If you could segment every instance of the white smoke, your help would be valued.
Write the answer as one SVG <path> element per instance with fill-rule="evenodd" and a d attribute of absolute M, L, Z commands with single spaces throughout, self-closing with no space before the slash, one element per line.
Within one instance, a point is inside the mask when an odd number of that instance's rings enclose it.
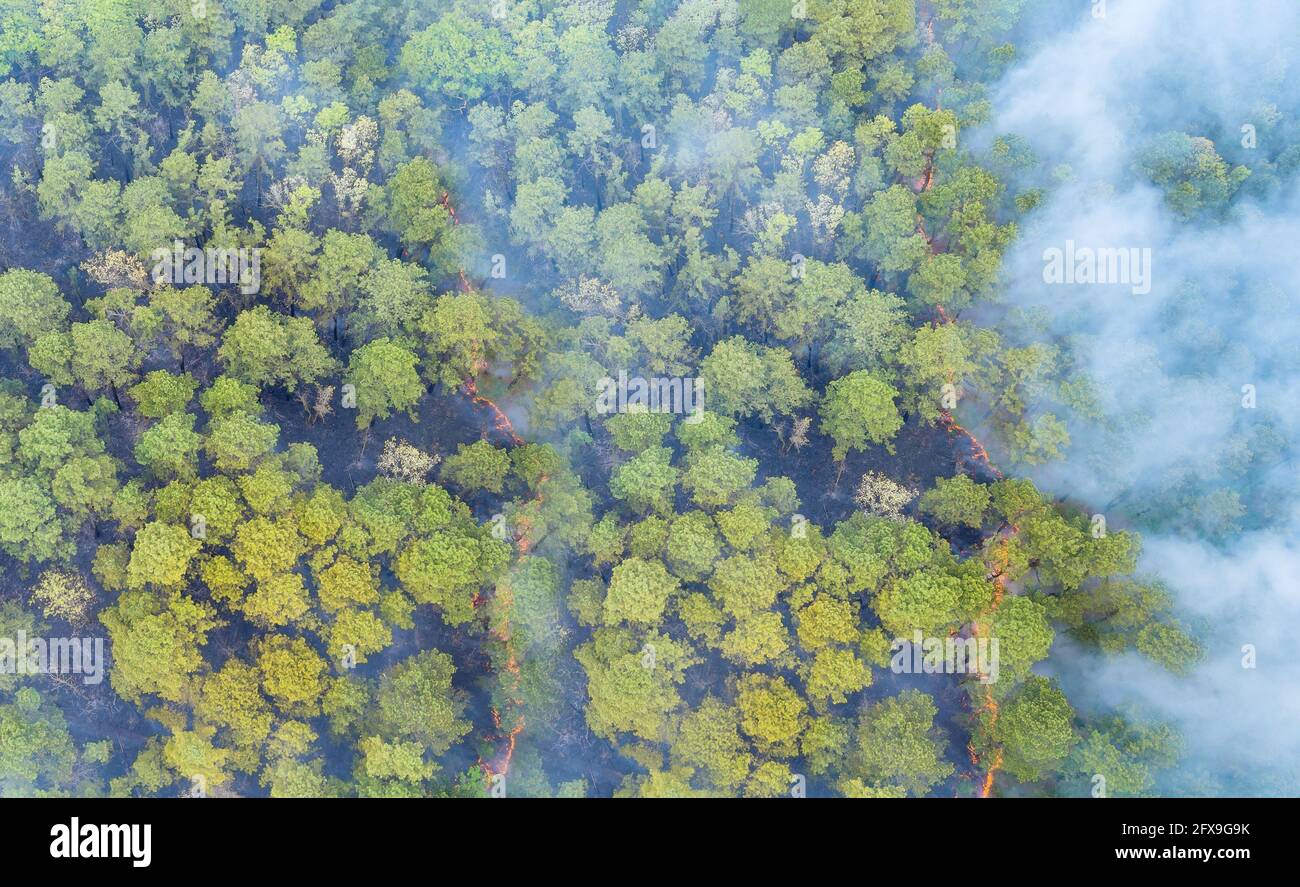
<path fill-rule="evenodd" d="M 1055 179 L 1045 203 L 1027 217 L 1005 267 L 1009 319 L 1041 315 L 1040 332 L 1069 339 L 1109 418 L 1101 423 L 1055 403 L 1049 407 L 1069 423 L 1073 443 L 1065 461 L 1031 473 L 1045 489 L 1113 511 L 1116 522 L 1144 528 L 1142 570 L 1164 578 L 1176 596 L 1179 616 L 1201 636 L 1207 656 L 1190 677 L 1176 678 L 1134 654 L 1110 659 L 1088 656 L 1064 670 L 1066 686 L 1085 709 L 1136 702 L 1182 728 L 1187 754 L 1168 792 L 1300 794 L 1300 671 L 1297 642 L 1300 625 L 1300 511 L 1293 454 L 1300 427 L 1300 299 L 1300 194 L 1277 142 L 1300 144 L 1300 94 L 1287 66 L 1300 33 L 1300 4 L 1277 0 L 1223 3 L 1206 0 L 1109 0 L 1104 17 L 1094 17 L 1090 1 L 1064 5 L 1078 18 L 1007 73 L 993 96 L 993 132 L 1020 135 Z M 1185 222 L 1167 207 L 1163 193 L 1134 170 L 1135 160 L 1152 139 L 1172 130 L 1213 139 L 1220 154 L 1255 171 L 1223 218 Z M 1137 296 L 1126 286 L 1048 286 L 1043 283 L 1043 251 L 1069 240 L 1082 245 L 1152 249 L 1153 289 Z M 1235 491 L 1245 507 L 1231 531 L 1221 529 Z M 1242 668 L 1244 645 L 1254 645 L 1258 667 Z M 1177 501 L 1167 491 L 1182 480 L 1191 493 Z M 1257 409 L 1244 409 L 1245 386 L 1253 386 Z M 1064 642 L 1057 654 L 1083 655 Z"/>

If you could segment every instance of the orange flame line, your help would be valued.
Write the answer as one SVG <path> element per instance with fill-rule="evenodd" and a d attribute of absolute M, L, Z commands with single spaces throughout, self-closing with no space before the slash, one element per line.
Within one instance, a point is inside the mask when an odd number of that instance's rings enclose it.
<path fill-rule="evenodd" d="M 1013 524 L 999 533 L 1000 539 L 991 552 L 990 571 L 986 578 L 992 580 L 994 587 L 993 602 L 985 615 L 994 615 L 1003 601 L 1011 555 L 1010 550 L 1010 541 L 1019 531 L 1018 525 Z M 973 713 L 976 717 L 982 714 L 988 714 L 988 735 L 992 739 L 1000 713 L 1000 707 L 992 692 L 992 686 L 985 684 L 983 704 Z M 980 797 L 989 798 L 996 776 L 1003 764 L 1004 749 L 999 745 L 994 751 L 993 758 L 981 782 Z M 973 742 L 968 745 L 968 752 L 973 765 L 978 768 L 981 764 L 980 756 L 976 753 Z M 977 638 L 981 635 L 980 620 L 972 622 L 972 635 Z"/>
<path fill-rule="evenodd" d="M 513 677 L 513 685 L 508 692 L 507 700 L 519 708 L 514 725 L 503 737 L 506 745 L 493 762 L 481 758 L 478 762 L 489 782 L 496 775 L 506 775 L 509 770 L 519 737 L 526 725 L 521 694 L 521 669 L 513 647 L 510 620 L 513 604 L 513 592 L 506 584 L 498 588 L 496 599 L 500 606 L 500 626 L 493 634 L 502 644 L 505 654 L 504 671 Z M 465 383 L 465 391 L 474 403 L 487 407 L 493 415 L 493 427 L 508 437 L 515 446 L 522 446 L 526 442 L 516 432 L 512 422 L 498 404 L 478 391 L 476 379 L 472 378 Z M 454 225 L 459 225 L 459 219 L 448 192 L 444 192 L 439 202 L 447 209 Z M 531 543 L 527 536 L 528 522 L 522 521 L 525 531 L 515 540 L 520 554 L 526 554 Z M 460 287 L 466 292 L 474 292 L 464 269 L 457 270 Z M 494 726 L 498 734 L 503 730 L 499 708 L 493 704 L 491 711 Z M 477 595 L 473 606 L 477 608 L 485 601 Z M 534 501 L 541 501 L 543 496 L 539 492 Z M 539 482 L 539 487 L 547 479 L 544 475 Z"/>
<path fill-rule="evenodd" d="M 991 608 L 980 618 L 993 615 L 1001 605 L 1005 592 L 1007 578 L 1006 573 L 1010 563 L 1009 539 L 1019 532 L 1019 527 L 1012 524 L 1010 537 L 1003 534 L 1001 544 L 995 548 L 988 578 L 994 583 L 994 593 Z M 972 432 L 957 423 L 949 410 L 941 410 L 941 421 L 952 435 L 964 436 L 968 440 L 972 459 L 983 466 L 999 479 L 1004 477 L 1003 473 L 993 464 L 986 448 Z M 989 716 L 988 734 L 992 738 L 1000 713 L 999 705 L 993 695 L 991 686 L 985 684 L 983 704 L 973 713 L 977 717 L 985 712 Z M 986 798 L 990 796 L 995 779 L 1003 764 L 1004 752 L 1000 745 L 994 751 L 993 758 L 981 781 L 980 797 Z M 941 304 L 935 306 L 939 321 L 946 325 L 953 323 Z M 968 746 L 968 752 L 973 765 L 980 768 L 981 762 L 972 742 Z M 972 624 L 972 634 L 978 639 L 981 631 L 980 622 L 978 618 Z"/>
<path fill-rule="evenodd" d="M 474 379 L 470 379 L 465 384 L 465 391 L 474 403 L 487 407 L 494 415 L 493 425 L 499 431 L 504 434 L 517 446 L 524 445 L 524 441 L 515 431 L 512 422 L 500 407 L 492 400 L 481 394 Z"/>
<path fill-rule="evenodd" d="M 943 410 L 941 414 L 941 421 L 948 429 L 950 433 L 965 436 L 969 441 L 973 460 L 981 464 L 999 479 L 1004 477 L 1003 473 L 992 464 L 988 452 L 982 443 L 968 430 L 955 421 L 949 411 Z"/>
<path fill-rule="evenodd" d="M 992 464 L 991 459 L 986 448 L 973 433 L 957 423 L 949 410 L 945 409 L 940 411 L 941 420 L 950 433 L 966 437 L 969 442 L 974 460 L 980 463 L 999 479 L 1004 477 L 1003 473 Z M 954 322 L 947 314 L 942 305 L 936 305 L 936 312 L 939 319 L 944 325 L 949 325 Z M 950 375 L 949 382 L 953 381 Z"/>
<path fill-rule="evenodd" d="M 439 202 L 448 212 L 454 226 L 458 226 L 459 222 L 458 215 L 451 201 L 449 192 L 444 191 Z M 463 291 L 467 292 L 473 292 L 473 288 L 468 279 L 463 269 L 458 269 L 458 277 L 460 285 Z"/>

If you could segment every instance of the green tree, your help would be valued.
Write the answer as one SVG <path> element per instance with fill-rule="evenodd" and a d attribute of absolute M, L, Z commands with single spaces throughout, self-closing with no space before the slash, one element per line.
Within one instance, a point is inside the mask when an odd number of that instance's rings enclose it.
<path fill-rule="evenodd" d="M 375 723 L 382 735 L 391 739 L 418 742 L 433 755 L 441 755 L 471 730 L 470 724 L 463 719 L 465 703 L 462 694 L 451 685 L 456 670 L 450 656 L 437 650 L 425 650 L 406 659 L 386 671 L 380 680 L 376 697 Z"/>
<path fill-rule="evenodd" d="M 889 384 L 878 379 L 866 371 L 857 371 L 830 383 L 820 405 L 822 430 L 834 440 L 833 455 L 836 460 L 843 461 L 850 449 L 865 450 L 869 443 L 884 444 L 892 452 L 890 441 L 903 423 L 895 403 L 898 392 Z"/>
<path fill-rule="evenodd" d="M 0 734 L 5 740 L 0 746 L 0 793 L 7 797 L 32 796 L 45 793 L 56 794 L 71 790 L 77 755 L 66 720 L 58 707 L 32 687 L 24 687 L 14 694 L 12 701 L 0 702 Z"/>
<path fill-rule="evenodd" d="M 929 246 L 924 236 L 917 231 L 917 208 L 915 195 L 905 186 L 896 184 L 875 194 L 865 205 L 861 214 L 846 216 L 844 223 L 844 244 L 854 254 L 878 265 L 883 271 L 893 273 L 908 272 L 917 267 L 929 252 Z"/>
<path fill-rule="evenodd" d="M 163 480 L 179 479 L 192 480 L 198 475 L 198 454 L 203 440 L 194 429 L 196 418 L 193 414 L 173 412 L 141 434 L 134 448 L 134 455 L 137 461 L 156 477 Z"/>
<path fill-rule="evenodd" d="M 357 428 L 366 428 L 377 418 L 386 420 L 394 410 L 405 410 L 412 419 L 416 418 L 415 407 L 426 389 L 417 372 L 418 358 L 410 350 L 384 337 L 365 344 L 352 353 L 346 380 L 355 387 L 357 410 Z"/>
<path fill-rule="evenodd" d="M 812 400 L 812 394 L 797 373 L 788 353 L 784 349 L 762 348 L 738 336 L 719 342 L 702 362 L 700 369 L 705 388 L 706 400 L 711 410 L 726 415 L 743 417 L 756 414 L 769 423 L 777 413 L 788 415 L 805 406 Z"/>
<path fill-rule="evenodd" d="M 1201 660 L 1203 654 L 1200 644 L 1178 624 L 1154 622 L 1143 627 L 1138 634 L 1136 645 L 1138 650 L 1173 673 L 1180 675 L 1189 674 L 1194 666 Z"/>
<path fill-rule="evenodd" d="M 578 647 L 573 654 L 587 674 L 589 702 L 585 711 L 586 721 L 597 735 L 613 739 L 623 732 L 656 743 L 666 737 L 674 714 L 683 704 L 675 686 L 682 678 L 671 666 L 675 651 L 666 639 L 661 638 L 653 642 L 655 667 L 645 668 L 649 647 L 624 634 L 598 632 L 592 642 Z"/>
<path fill-rule="evenodd" d="M 628 558 L 613 569 L 608 592 L 604 602 L 604 617 L 608 625 L 624 621 L 636 624 L 651 625 L 657 624 L 662 618 L 669 600 L 679 591 L 680 582 L 669 573 L 660 562 L 643 560 L 639 558 Z"/>
<path fill-rule="evenodd" d="M 617 499 L 623 500 L 633 509 L 640 512 L 653 511 L 664 515 L 671 510 L 673 493 L 678 480 L 679 472 L 671 463 L 672 451 L 665 447 L 650 447 L 617 468 L 609 481 L 610 492 Z"/>
<path fill-rule="evenodd" d="M 215 315 L 215 302 L 212 292 L 204 286 L 195 286 L 178 289 L 165 286 L 149 291 L 149 307 L 161 314 L 162 326 L 162 337 L 172 355 L 184 370 L 187 354 L 194 350 L 202 351 L 215 343 L 220 324 Z"/>
<path fill-rule="evenodd" d="M 236 411 L 213 419 L 210 423 L 203 445 L 204 452 L 211 459 L 219 471 L 228 472 L 247 470 L 274 448 L 279 437 L 279 426 L 263 422 L 244 412 Z"/>
<path fill-rule="evenodd" d="M 183 584 L 193 560 L 201 548 L 201 543 L 192 537 L 189 531 L 179 526 L 154 521 L 147 524 L 136 533 L 127 570 L 128 588 L 139 589 L 150 585 L 165 588 L 177 588 Z"/>
<path fill-rule="evenodd" d="M 495 447 L 485 440 L 480 440 L 468 445 L 461 444 L 455 453 L 444 461 L 441 474 L 444 481 L 452 483 L 468 491 L 483 490 L 499 494 L 503 491 L 506 478 L 510 470 L 510 461 L 508 451 Z"/>
<path fill-rule="evenodd" d="M 449 237 L 453 223 L 449 210 L 442 199 L 447 190 L 435 166 L 425 158 L 417 158 L 400 166 L 385 186 L 384 197 L 388 225 L 408 251 L 431 251 Z"/>
<path fill-rule="evenodd" d="M 909 690 L 865 708 L 859 718 L 853 740 L 846 773 L 873 788 L 899 788 L 914 796 L 923 795 L 954 772 L 954 767 L 945 758 L 943 740 L 933 725 L 936 709 L 930 696 L 915 690 Z"/>
<path fill-rule="evenodd" d="M 1136 167 L 1154 183 L 1164 189 L 1167 205 L 1183 218 L 1221 212 L 1237 189 L 1251 174 L 1245 166 L 1229 167 L 1216 151 L 1214 143 L 1207 138 L 1190 136 L 1184 133 L 1169 132 L 1153 140 L 1138 157 Z"/>
<path fill-rule="evenodd" d="M 510 47 L 499 29 L 485 26 L 470 18 L 449 14 L 410 37 L 399 52 L 398 66 L 413 85 L 467 104 L 476 101 L 508 77 L 512 69 Z"/>
<path fill-rule="evenodd" d="M 60 332 L 66 327 L 70 307 L 60 293 L 53 279 L 47 275 L 34 271 L 15 269 L 0 274 L 0 348 L 10 349 L 30 346 L 43 335 Z"/>
<path fill-rule="evenodd" d="M 92 395 L 109 389 L 120 407 L 119 389 L 135 381 L 142 356 L 129 336 L 108 320 L 94 320 L 86 323 L 73 323 L 68 333 L 53 332 L 45 334 L 33 345 L 29 355 L 30 364 L 57 385 L 79 385 Z"/>
<path fill-rule="evenodd" d="M 728 505 L 738 493 L 749 488 L 755 477 L 758 465 L 758 459 L 745 459 L 728 452 L 719 445 L 694 451 L 688 455 L 686 469 L 682 476 L 682 487 L 691 493 L 694 502 L 701 507 L 714 508 Z"/>
<path fill-rule="evenodd" d="M 320 712 L 319 701 L 325 690 L 326 663 L 304 638 L 269 634 L 255 643 L 256 660 L 264 692 L 276 706 L 288 713 L 312 717 Z"/>
<path fill-rule="evenodd" d="M 259 388 L 269 384 L 277 384 L 293 390 L 303 385 L 315 382 L 335 369 L 335 362 L 319 339 L 314 325 L 308 318 L 279 316 L 263 304 L 240 313 L 224 334 L 217 353 L 230 375 L 241 381 Z"/>
<path fill-rule="evenodd" d="M 740 733 L 740 712 L 710 694 L 697 706 L 682 717 L 677 736 L 672 746 L 672 759 L 705 774 L 712 786 L 724 791 L 734 791 L 750 772 L 752 758 Z"/>
<path fill-rule="evenodd" d="M 99 618 L 108 630 L 113 652 L 110 679 L 114 690 L 125 699 L 135 701 L 146 695 L 155 695 L 170 702 L 181 702 L 185 697 L 193 679 L 206 665 L 201 651 L 209 632 L 221 625 L 210 606 L 178 594 L 161 597 L 153 591 L 128 591 L 121 594 L 113 605 L 101 612 Z"/>
<path fill-rule="evenodd" d="M 1003 765 L 1008 773 L 1023 781 L 1036 781 L 1049 775 L 1062 765 L 1079 740 L 1072 725 L 1073 711 L 1064 695 L 1051 680 L 1034 675 L 1029 677 L 1024 686 L 1003 707 L 996 725 L 994 737 L 1004 748 Z"/>
<path fill-rule="evenodd" d="M 981 525 L 992 498 L 987 487 L 974 481 L 965 475 L 958 475 L 952 478 L 935 478 L 935 487 L 924 494 L 919 502 L 920 510 L 931 515 L 943 525 L 961 525 L 978 529 Z"/>
<path fill-rule="evenodd" d="M 798 751 L 798 740 L 808 724 L 807 705 L 796 690 L 789 685 L 783 677 L 770 677 L 758 674 L 747 674 L 736 681 L 736 697 L 741 716 L 742 729 L 762 754 L 774 757 L 793 757 Z"/>
<path fill-rule="evenodd" d="M 163 370 L 157 370 L 146 374 L 143 380 L 127 392 L 136 403 L 137 413 L 148 418 L 160 419 L 170 414 L 183 410 L 193 397 L 198 387 L 198 382 L 189 374 L 176 375 Z"/>
<path fill-rule="evenodd" d="M 687 580 L 699 580 L 708 574 L 721 552 L 721 542 L 712 519 L 702 511 L 690 511 L 673 519 L 668 533 L 666 559 L 675 574 Z"/>
<path fill-rule="evenodd" d="M 852 650 L 840 648 L 824 648 L 817 653 L 808 669 L 807 680 L 808 697 L 819 703 L 845 703 L 848 697 L 871 685 L 872 679 L 870 669 Z"/>

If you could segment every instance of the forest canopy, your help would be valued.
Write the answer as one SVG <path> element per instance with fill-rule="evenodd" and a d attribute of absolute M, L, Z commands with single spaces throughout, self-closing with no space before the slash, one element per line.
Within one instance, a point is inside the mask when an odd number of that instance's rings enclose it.
<path fill-rule="evenodd" d="M 1089 795 L 1100 772 L 1111 795 L 1151 795 L 1180 753 L 1179 731 L 1147 711 L 1077 702 L 1056 675 L 1098 660 L 1186 676 L 1205 656 L 1171 585 L 1139 568 L 1142 523 L 1034 482 L 1030 470 L 1063 458 L 1079 415 L 1103 416 L 1068 336 L 1002 321 L 1003 258 L 1056 183 L 1031 151 L 1011 137 L 990 137 L 993 87 L 1017 58 L 1023 0 L 808 0 L 635 0 L 631 2 L 318 0 L 4 0 L 0 19 L 0 636 L 100 639 L 105 679 L 78 673 L 0 674 L 0 795 L 516 796 Z M 1253 174 L 1209 137 L 1174 131 L 1154 141 L 1127 175 L 1151 183 L 1188 226 L 1222 214 Z M 1231 521 L 1238 504 L 1188 489 L 1205 521 Z"/>

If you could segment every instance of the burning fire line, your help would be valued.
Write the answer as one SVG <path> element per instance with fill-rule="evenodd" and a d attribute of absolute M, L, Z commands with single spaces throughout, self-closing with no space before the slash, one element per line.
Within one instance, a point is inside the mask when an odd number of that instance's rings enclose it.
<path fill-rule="evenodd" d="M 969 442 L 973 460 L 982 465 L 999 479 L 1004 479 L 1003 473 L 992 464 L 986 448 L 971 432 L 956 422 L 949 411 L 941 410 L 941 421 L 948 429 L 950 433 L 966 437 Z"/>
<path fill-rule="evenodd" d="M 993 602 L 986 615 L 991 616 L 996 613 L 1004 597 L 1007 579 L 1006 572 L 1010 564 L 1010 541 L 1019 531 L 1019 527 L 1013 524 L 1006 530 L 999 532 L 999 540 L 991 557 L 989 578 L 994 584 Z M 991 685 L 985 684 L 983 701 L 979 709 L 973 713 L 977 718 L 984 713 L 988 715 L 987 729 L 991 740 L 1001 711 L 993 694 Z M 989 797 L 997 774 L 1003 763 L 1004 750 L 999 746 L 994 751 L 993 758 L 981 782 L 980 797 L 985 798 Z M 981 759 L 972 742 L 967 747 L 972 764 L 978 769 L 981 765 Z M 972 622 L 972 633 L 975 638 L 981 637 L 980 619 Z"/>
<path fill-rule="evenodd" d="M 453 225 L 459 225 L 459 220 L 455 209 L 450 200 L 450 192 L 444 191 L 439 201 L 442 206 L 446 208 L 452 221 Z M 467 293 L 473 292 L 473 289 L 463 269 L 458 269 L 457 273 L 460 285 L 463 291 Z"/>
<path fill-rule="evenodd" d="M 956 422 L 950 411 L 942 408 L 940 412 L 941 421 L 950 433 L 966 437 L 969 442 L 972 455 L 975 461 L 981 464 L 1000 480 L 1004 477 L 1003 473 L 992 464 L 987 450 L 974 434 Z M 944 325 L 951 325 L 954 321 L 947 314 L 942 305 L 936 305 L 936 313 L 940 322 Z M 949 373 L 949 383 L 956 382 Z"/>
<path fill-rule="evenodd" d="M 981 637 L 981 620 L 995 616 L 1005 594 L 1007 578 L 1006 572 L 1010 562 L 1010 541 L 1019 531 L 1018 526 L 1012 525 L 1007 532 L 999 532 L 1000 539 L 991 555 L 990 571 L 987 577 L 993 582 L 994 590 L 992 603 L 988 610 L 972 623 L 972 635 L 976 638 Z M 992 742 L 1000 712 L 998 701 L 994 698 L 992 684 L 983 684 L 983 700 L 980 708 L 973 713 L 975 717 L 987 714 L 987 734 Z M 980 784 L 980 797 L 985 798 L 989 797 L 997 774 L 1003 764 L 1003 749 L 998 746 Z M 968 437 L 982 462 L 1000 479 L 1003 475 L 988 460 L 987 452 L 975 437 L 947 416 L 950 431 L 954 430 Z M 972 743 L 967 745 L 972 764 L 977 768 L 981 767 L 982 762 Z"/>
<path fill-rule="evenodd" d="M 990 571 L 987 577 L 994 584 L 994 594 L 991 608 L 972 623 L 972 635 L 978 639 L 981 634 L 980 620 L 995 615 L 1005 595 L 1006 574 L 1010 561 L 1010 541 L 1019 531 L 1019 527 L 1013 524 L 1005 531 L 1001 531 L 989 564 Z M 940 412 L 942 422 L 951 434 L 965 437 L 969 443 L 971 458 L 1000 480 L 1005 475 L 993 465 L 987 450 L 974 434 L 956 422 L 950 411 L 945 409 Z M 982 705 L 973 713 L 976 718 L 988 714 L 987 730 L 991 741 L 1000 713 L 999 705 L 993 694 L 991 685 L 984 684 Z M 1003 764 L 1004 752 L 1000 746 L 993 750 L 993 757 L 981 781 L 979 797 L 986 798 L 990 796 L 996 776 Z M 980 768 L 983 763 L 972 742 L 966 747 L 973 766 Z M 936 305 L 937 317 L 945 325 L 954 323 L 941 305 Z"/>
<path fill-rule="evenodd" d="M 971 457 L 1000 480 L 1005 476 L 992 463 L 986 448 L 973 433 L 957 423 L 948 408 L 940 411 L 942 422 L 950 434 L 965 437 L 969 443 Z M 1000 547 L 1002 555 L 1000 563 L 990 565 L 992 571 L 988 577 L 994 584 L 993 606 L 979 618 L 991 617 L 995 614 L 1005 594 L 1006 570 L 1009 563 L 1009 537 L 1003 535 Z M 979 709 L 972 714 L 977 717 L 988 713 L 988 732 L 991 739 L 999 717 L 999 706 L 990 685 L 984 684 L 984 700 Z M 980 797 L 986 798 L 990 796 L 995 779 L 1003 764 L 1004 750 L 999 746 L 994 751 L 993 757 L 980 783 Z M 924 194 L 933 187 L 935 170 L 934 155 L 929 154 L 922 178 L 916 182 L 915 193 Z M 927 231 L 923 214 L 918 211 L 916 216 L 917 233 L 921 235 L 930 251 L 935 251 L 934 239 Z M 972 765 L 978 769 L 981 765 L 981 759 L 972 742 L 968 743 L 968 751 Z M 945 325 L 954 323 L 941 305 L 935 305 L 938 321 Z M 931 17 L 924 26 L 927 42 L 934 44 L 934 23 Z M 972 622 L 972 633 L 975 638 L 980 638 L 980 618 Z M 1012 526 L 1012 537 L 1019 528 Z M 949 383 L 954 382 L 950 374 Z"/>
<path fill-rule="evenodd" d="M 525 726 L 525 717 L 522 710 L 523 702 L 520 694 L 521 686 L 521 670 L 512 646 L 509 615 L 513 605 L 513 593 L 507 583 L 498 587 L 496 599 L 501 605 L 502 624 L 493 634 L 502 644 L 506 658 L 504 670 L 513 677 L 512 686 L 507 692 L 507 700 L 519 709 L 514 724 L 508 732 L 504 734 L 505 747 L 494 762 L 480 760 L 480 764 L 489 782 L 497 775 L 505 776 L 508 772 L 516 747 L 518 738 Z M 494 704 L 490 710 L 497 733 L 502 733 L 503 727 L 499 708 Z"/>
<path fill-rule="evenodd" d="M 499 626 L 489 633 L 502 644 L 505 661 L 503 667 L 505 672 L 512 676 L 511 687 L 506 690 L 506 700 L 518 709 L 513 726 L 505 733 L 500 710 L 496 704 L 490 708 L 495 729 L 505 742 L 504 749 L 491 761 L 480 758 L 479 763 L 490 785 L 495 776 L 505 776 L 509 770 L 518 739 L 525 727 L 525 719 L 521 689 L 521 670 L 513 645 L 510 619 L 513 606 L 513 592 L 508 583 L 502 583 L 497 590 L 495 601 L 498 605 Z M 493 427 L 508 438 L 514 446 L 522 446 L 526 442 L 516 432 L 510 419 L 497 403 L 479 392 L 475 378 L 470 378 L 465 385 L 465 392 L 474 404 L 487 407 L 493 416 Z M 526 554 L 530 546 L 527 523 L 522 521 L 524 528 L 515 541 L 520 555 Z M 447 209 L 454 226 L 459 224 L 457 213 L 451 202 L 449 192 L 444 192 L 439 202 Z M 458 269 L 458 280 L 463 291 L 470 293 L 474 291 L 464 270 Z M 480 596 L 474 602 L 475 609 L 485 602 Z M 547 479 L 544 475 L 538 482 L 539 488 Z M 543 501 L 539 492 L 534 501 Z"/>
<path fill-rule="evenodd" d="M 465 386 L 465 392 L 474 403 L 487 407 L 493 414 L 493 425 L 500 432 L 508 437 L 514 445 L 519 446 L 523 445 L 524 441 L 514 430 L 512 423 L 501 408 L 494 401 L 479 393 L 475 379 L 470 379 Z"/>

